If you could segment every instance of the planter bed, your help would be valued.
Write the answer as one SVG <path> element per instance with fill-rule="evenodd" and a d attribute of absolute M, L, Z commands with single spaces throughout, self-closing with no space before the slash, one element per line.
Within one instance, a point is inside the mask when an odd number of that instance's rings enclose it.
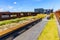
<path fill-rule="evenodd" d="M 3 21 L 0 22 L 0 37 L 1 37 L 13 31 L 23 27 L 28 24 L 40 19 L 45 17 L 45 14 L 44 16 L 40 17 L 42 16 L 33 16 L 20 18 L 13 19 L 9 20 Z"/>
<path fill-rule="evenodd" d="M 20 23 L 12 23 L 8 25 L 9 27 L 8 28 L 4 28 L 0 29 L 0 36 L 2 36 L 8 33 L 13 31 L 26 25 L 36 20 L 38 19 L 36 19 L 34 20 L 25 20 L 24 22 Z M 9 25 L 14 24 L 11 26 Z M 7 25 L 2 25 L 5 26 Z"/>
<path fill-rule="evenodd" d="M 6 30 L 0 32 L 0 36 L 2 36 L 8 33 L 18 29 L 19 28 L 20 28 L 34 21 L 36 20 L 34 20 L 32 21 L 27 21 L 23 23 L 17 25 L 13 27 Z"/>

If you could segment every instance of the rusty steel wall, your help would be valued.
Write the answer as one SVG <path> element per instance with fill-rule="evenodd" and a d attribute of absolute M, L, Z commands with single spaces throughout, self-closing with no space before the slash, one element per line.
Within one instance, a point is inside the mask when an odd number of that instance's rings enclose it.
<path fill-rule="evenodd" d="M 60 10 L 59 10 L 55 12 L 56 17 L 60 25 Z"/>
<path fill-rule="evenodd" d="M 34 16 L 40 13 L 32 12 L 0 12 L 0 20 L 5 20 L 17 18 L 29 16 Z M 9 16 L 9 17 L 3 18 L 1 17 L 5 15 Z M 10 17 L 12 16 L 14 15 L 16 17 Z"/>

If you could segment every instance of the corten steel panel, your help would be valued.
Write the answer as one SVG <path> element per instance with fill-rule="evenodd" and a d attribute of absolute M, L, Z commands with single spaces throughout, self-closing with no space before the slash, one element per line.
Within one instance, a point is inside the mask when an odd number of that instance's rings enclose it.
<path fill-rule="evenodd" d="M 30 12 L 29 15 L 30 16 L 32 16 Z"/>
<path fill-rule="evenodd" d="M 17 18 L 28 16 L 34 16 L 38 14 L 39 13 L 33 12 L 0 12 L 0 20 L 4 20 Z M 9 17 L 7 18 L 1 18 L 2 15 L 9 15 Z M 11 17 L 11 15 L 18 15 L 15 17 Z"/>
<path fill-rule="evenodd" d="M 0 20 L 3 20 L 10 19 L 10 17 L 6 18 L 2 18 L 2 15 L 10 15 L 10 12 L 0 12 Z"/>
<path fill-rule="evenodd" d="M 24 15 L 25 14 L 21 13 L 21 17 L 24 17 Z"/>
<path fill-rule="evenodd" d="M 59 10 L 55 12 L 56 17 L 60 25 L 60 10 Z"/>
<path fill-rule="evenodd" d="M 23 12 L 24 16 L 28 16 L 28 13 L 24 13 Z"/>
<path fill-rule="evenodd" d="M 35 13 L 31 13 L 32 17 L 33 16 L 37 15 Z"/>
<path fill-rule="evenodd" d="M 26 13 L 23 13 L 24 18 L 26 15 Z"/>
<path fill-rule="evenodd" d="M 17 13 L 17 17 L 20 18 L 21 17 L 20 13 Z"/>

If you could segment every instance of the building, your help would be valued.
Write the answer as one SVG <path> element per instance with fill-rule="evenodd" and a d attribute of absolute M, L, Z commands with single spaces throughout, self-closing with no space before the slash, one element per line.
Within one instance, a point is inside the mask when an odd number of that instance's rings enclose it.
<path fill-rule="evenodd" d="M 39 9 L 34 9 L 34 13 L 35 12 L 43 13 L 44 15 L 44 13 L 47 14 L 53 13 L 53 9 L 49 9 L 37 8 Z"/>
<path fill-rule="evenodd" d="M 34 12 L 0 12 L 0 20 L 5 20 L 17 18 L 29 16 L 34 16 L 40 13 Z"/>
<path fill-rule="evenodd" d="M 53 9 L 46 9 L 45 12 L 47 14 L 53 13 Z"/>
<path fill-rule="evenodd" d="M 35 9 L 34 12 L 36 12 L 43 13 L 44 11 L 44 9 L 42 8 L 37 8 L 39 9 Z"/>

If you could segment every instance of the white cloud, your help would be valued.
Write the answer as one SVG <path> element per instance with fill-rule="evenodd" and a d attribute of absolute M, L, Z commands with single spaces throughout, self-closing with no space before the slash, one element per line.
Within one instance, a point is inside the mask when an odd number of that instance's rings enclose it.
<path fill-rule="evenodd" d="M 0 12 L 3 11 L 3 8 L 0 8 Z"/>
<path fill-rule="evenodd" d="M 8 6 L 8 9 L 13 9 L 13 6 Z"/>
<path fill-rule="evenodd" d="M 16 2 L 13 2 L 13 4 L 16 4 Z"/>
<path fill-rule="evenodd" d="M 17 9 L 12 9 L 15 10 Z"/>

